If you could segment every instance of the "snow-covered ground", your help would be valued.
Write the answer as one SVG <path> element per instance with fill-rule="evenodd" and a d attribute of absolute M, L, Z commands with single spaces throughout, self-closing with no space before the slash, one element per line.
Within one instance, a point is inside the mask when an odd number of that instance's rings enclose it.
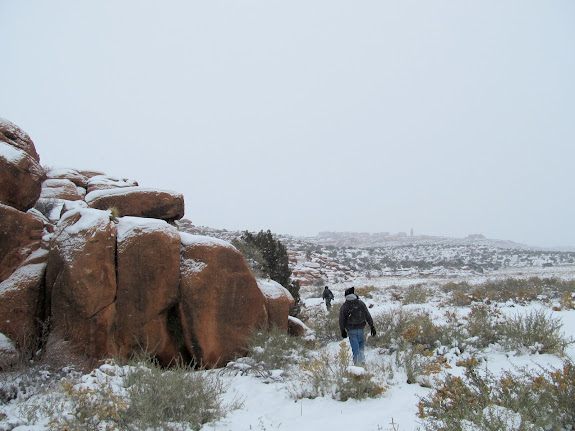
<path fill-rule="evenodd" d="M 407 375 L 401 367 L 390 367 L 394 370 L 385 379 L 385 392 L 378 397 L 361 400 L 349 399 L 343 402 L 335 399 L 330 395 L 318 397 L 314 399 L 306 398 L 297 399 L 293 397 L 294 380 L 292 375 L 279 370 L 264 377 L 255 373 L 243 373 L 231 367 L 217 372 L 227 387 L 222 400 L 230 403 L 240 400 L 243 405 L 216 422 L 203 425 L 202 430 L 226 431 L 255 430 L 283 430 L 314 431 L 327 428 L 331 431 L 356 429 L 368 431 L 387 430 L 399 430 L 404 431 L 422 429 L 422 420 L 417 416 L 419 400 L 432 392 L 433 378 L 429 378 L 426 385 L 407 383 Z M 343 290 L 353 284 L 358 287 L 369 285 L 375 287 L 368 298 L 364 298 L 373 316 L 403 307 L 406 311 L 415 309 L 428 312 L 438 321 L 445 321 L 445 311 L 453 311 L 462 316 L 469 312 L 469 307 L 444 307 L 445 294 L 437 290 L 425 304 L 403 305 L 390 297 L 388 286 L 407 286 L 424 281 L 430 286 L 438 286 L 442 280 L 437 280 L 390 277 L 378 279 L 358 279 L 331 286 L 336 296 L 333 306 L 338 309 L 343 300 Z M 479 368 L 488 370 L 496 375 L 506 370 L 514 371 L 521 367 L 561 368 L 564 358 L 549 354 L 531 354 L 526 351 L 506 351 L 500 346 L 491 346 L 477 353 L 482 360 Z M 526 314 L 535 310 L 543 310 L 554 318 L 561 319 L 565 336 L 575 338 L 575 310 L 552 311 L 553 301 L 533 302 L 521 305 L 511 301 L 493 305 L 504 315 Z M 22 418 L 21 407 L 31 400 L 24 394 L 0 407 L 0 430 L 39 431 L 49 429 L 47 418 L 30 424 Z M 574 267 L 557 267 L 527 271 L 523 269 L 490 274 L 475 275 L 464 280 L 473 283 L 480 283 L 489 279 L 509 277 L 527 278 L 532 276 L 549 277 L 553 276 L 569 280 L 574 278 Z M 98 371 L 82 378 L 86 385 L 95 386 L 104 380 L 119 393 L 123 392 L 122 380 L 117 377 L 120 373 L 116 366 L 105 365 Z M 327 312 L 317 293 L 319 288 L 310 286 L 301 290 L 304 307 L 304 314 L 308 316 L 325 316 Z M 383 363 L 392 364 L 389 351 L 367 346 L 366 357 L 368 371 Z M 464 357 L 457 354 L 457 349 L 447 349 L 444 355 L 450 368 L 445 368 L 436 378 L 447 372 L 461 376 L 465 369 L 456 363 Z M 330 342 L 320 349 L 333 354 L 339 351 L 342 340 Z M 575 359 L 575 347 L 571 344 L 566 350 L 566 357 Z M 350 349 L 346 341 L 345 349 Z"/>

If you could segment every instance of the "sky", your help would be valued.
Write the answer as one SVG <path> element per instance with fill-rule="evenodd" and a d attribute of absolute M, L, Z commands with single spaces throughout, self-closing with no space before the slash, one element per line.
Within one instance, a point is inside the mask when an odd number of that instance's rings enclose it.
<path fill-rule="evenodd" d="M 30 135 L 45 167 L 99 170 L 113 176 L 137 180 L 143 186 L 177 191 L 185 195 L 186 217 L 199 226 L 311 236 L 323 231 L 396 232 L 457 237 L 478 234 L 542 247 L 575 246 L 575 178 L 572 167 L 575 154 L 575 2 L 569 0 L 482 0 L 341 1 L 337 0 L 84 1 L 0 0 L 0 116 L 18 125 Z"/>

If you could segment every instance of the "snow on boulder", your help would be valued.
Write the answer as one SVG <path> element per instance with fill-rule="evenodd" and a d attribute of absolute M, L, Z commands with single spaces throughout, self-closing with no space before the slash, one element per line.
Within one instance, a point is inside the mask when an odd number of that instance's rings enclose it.
<path fill-rule="evenodd" d="M 224 366 L 239 355 L 245 354 L 248 338 L 252 329 L 267 326 L 266 301 L 242 254 L 227 242 L 207 237 L 181 234 L 182 241 L 181 262 L 181 296 L 179 308 L 186 349 L 195 361 L 209 367 Z"/>
<path fill-rule="evenodd" d="M 25 213 L 10 206 L 0 204 L 0 282 L 8 278 L 15 270 L 26 258 L 29 254 L 40 247 L 43 234 L 43 229 L 44 225 L 43 221 L 34 215 Z"/>
<path fill-rule="evenodd" d="M 301 321 L 302 320 L 292 316 L 288 316 L 288 332 L 290 335 L 303 337 L 307 341 L 311 341 L 315 340 L 315 332 Z"/>
<path fill-rule="evenodd" d="M 119 216 L 131 216 L 160 219 L 172 221 L 182 218 L 184 214 L 184 199 L 181 194 L 174 192 L 141 187 L 126 187 L 113 189 L 94 191 L 87 194 L 85 200 L 90 207 L 100 209 L 109 209 L 114 208 L 118 212 Z"/>
<path fill-rule="evenodd" d="M 230 243 L 224 240 L 218 238 L 200 235 L 195 235 L 183 232 L 180 232 L 181 241 L 183 245 L 188 246 L 198 245 L 211 246 L 216 246 L 229 247 L 235 250 L 235 247 Z"/>
<path fill-rule="evenodd" d="M 15 342 L 18 348 L 26 350 L 37 347 L 36 344 L 39 340 L 40 335 L 39 331 L 41 322 L 43 318 L 44 288 L 44 279 L 48 250 L 38 249 L 30 254 L 22 264 L 5 280 L 0 285 L 0 332 L 6 335 Z"/>
<path fill-rule="evenodd" d="M 58 199 L 74 201 L 83 199 L 86 193 L 85 189 L 76 185 L 75 183 L 68 179 L 48 179 L 42 183 L 42 190 L 40 198 L 45 199 Z"/>
<path fill-rule="evenodd" d="M 284 331 L 288 332 L 288 318 L 290 309 L 295 303 L 294 299 L 288 290 L 280 284 L 272 280 L 257 280 L 258 286 L 266 299 L 266 306 L 268 317 L 268 324 L 270 328 L 274 326 Z"/>
<path fill-rule="evenodd" d="M 0 118 L 0 202 L 23 211 L 30 209 L 34 204 L 40 195 L 42 182 L 45 178 L 45 172 L 41 165 L 33 143 L 29 136 L 15 125 L 6 120 Z"/>
<path fill-rule="evenodd" d="M 47 179 L 59 179 L 68 180 L 72 182 L 77 186 L 86 189 L 88 184 L 88 177 L 82 173 L 77 170 L 73 169 L 65 168 L 52 168 L 47 171 Z"/>
<path fill-rule="evenodd" d="M 113 352 L 109 344 L 112 323 L 115 314 L 116 276 L 115 254 L 116 250 L 116 225 L 111 221 L 109 212 L 94 209 L 80 208 L 65 213 L 58 224 L 52 239 L 46 274 L 47 291 L 50 295 L 48 302 L 51 312 L 51 329 L 47 350 L 48 355 L 58 355 L 58 345 L 62 342 L 68 343 L 68 353 L 76 356 L 100 359 Z"/>
<path fill-rule="evenodd" d="M 177 303 L 179 299 L 180 267 L 180 236 L 176 228 L 162 220 L 133 217 L 124 217 L 119 219 L 117 230 L 118 235 L 117 254 L 117 285 L 115 329 L 114 335 L 118 354 L 124 358 L 145 352 L 158 359 L 163 366 L 179 360 L 182 347 L 181 335 L 174 335 L 172 323 L 177 319 Z"/>
<path fill-rule="evenodd" d="M 36 161 L 39 162 L 40 159 L 36 151 L 35 146 L 29 135 L 17 126 L 9 121 L 0 117 L 0 142 L 8 143 L 9 145 L 26 153 Z"/>
<path fill-rule="evenodd" d="M 87 171 L 81 173 L 88 177 L 87 184 L 87 189 L 88 193 L 95 191 L 102 190 L 106 190 L 118 188 L 133 187 L 139 186 L 136 181 L 127 179 L 119 179 L 108 176 L 104 174 L 94 172 L 92 173 Z"/>

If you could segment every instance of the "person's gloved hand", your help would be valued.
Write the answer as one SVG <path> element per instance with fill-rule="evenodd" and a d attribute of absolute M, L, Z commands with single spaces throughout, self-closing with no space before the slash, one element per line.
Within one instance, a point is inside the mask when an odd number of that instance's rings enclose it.
<path fill-rule="evenodd" d="M 347 333 L 345 329 L 341 331 L 341 334 L 343 338 L 346 338 L 347 337 Z"/>
<path fill-rule="evenodd" d="M 376 335 L 376 330 L 374 326 L 372 326 L 371 329 L 371 336 L 375 337 Z"/>

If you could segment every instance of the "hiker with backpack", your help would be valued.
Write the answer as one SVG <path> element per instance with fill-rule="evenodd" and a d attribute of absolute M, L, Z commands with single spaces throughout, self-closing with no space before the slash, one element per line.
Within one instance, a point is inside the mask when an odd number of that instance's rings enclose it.
<path fill-rule="evenodd" d="M 365 345 L 365 339 L 364 330 L 366 323 L 370 325 L 372 337 L 376 335 L 376 330 L 371 316 L 365 303 L 358 298 L 354 291 L 354 287 L 345 290 L 345 303 L 340 307 L 339 318 L 339 325 L 343 339 L 349 336 L 349 340 L 353 355 L 353 363 L 357 365 L 365 363 L 364 351 Z"/>
<path fill-rule="evenodd" d="M 334 298 L 334 296 L 332 292 L 328 287 L 329 286 L 325 286 L 322 297 L 325 302 L 327 310 L 329 311 L 331 307 L 331 302 Z"/>

